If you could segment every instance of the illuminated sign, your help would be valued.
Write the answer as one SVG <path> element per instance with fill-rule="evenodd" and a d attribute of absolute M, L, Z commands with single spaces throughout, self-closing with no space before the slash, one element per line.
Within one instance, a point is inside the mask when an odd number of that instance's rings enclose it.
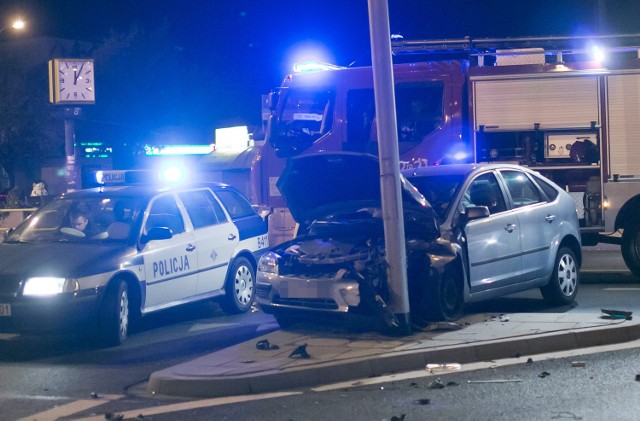
<path fill-rule="evenodd" d="M 219 128 L 215 130 L 215 147 L 216 151 L 242 151 L 254 145 L 253 140 L 249 135 L 247 126 L 235 126 L 237 127 Z"/>
<path fill-rule="evenodd" d="M 213 151 L 213 147 L 210 143 L 206 145 L 175 145 L 155 146 L 145 145 L 144 149 L 147 156 L 173 156 L 196 155 L 205 155 L 210 153 Z"/>

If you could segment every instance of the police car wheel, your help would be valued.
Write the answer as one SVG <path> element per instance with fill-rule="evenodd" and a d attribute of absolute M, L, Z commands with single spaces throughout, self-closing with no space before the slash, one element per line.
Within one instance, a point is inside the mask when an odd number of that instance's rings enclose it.
<path fill-rule="evenodd" d="M 128 288 L 125 281 L 119 280 L 114 283 L 108 288 L 101 307 L 100 316 L 99 342 L 107 346 L 111 346 L 120 345 L 126 338 L 128 333 L 129 317 L 129 301 Z"/>
<path fill-rule="evenodd" d="M 255 298 L 255 270 L 249 259 L 242 257 L 235 259 L 227 277 L 225 285 L 225 297 L 221 303 L 222 309 L 228 313 L 241 313 L 249 310 Z"/>

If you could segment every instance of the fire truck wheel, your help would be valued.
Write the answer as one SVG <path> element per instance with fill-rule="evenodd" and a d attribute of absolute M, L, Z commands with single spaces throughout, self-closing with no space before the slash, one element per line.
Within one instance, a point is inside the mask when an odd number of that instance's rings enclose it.
<path fill-rule="evenodd" d="M 101 345 L 108 346 L 116 346 L 121 344 L 127 338 L 129 323 L 129 297 L 127 283 L 123 280 L 115 280 L 108 288 L 101 307 L 100 312 L 99 328 L 97 332 L 98 337 L 96 338 Z"/>
<path fill-rule="evenodd" d="M 622 247 L 621 249 L 623 258 L 628 268 L 636 277 L 640 277 L 640 224 L 635 224 L 625 228 L 622 237 Z"/>
<path fill-rule="evenodd" d="M 225 295 L 221 303 L 221 306 L 225 312 L 232 314 L 242 313 L 248 311 L 251 307 L 255 298 L 255 270 L 249 260 L 244 257 L 237 257 L 234 261 L 229 271 L 225 285 Z"/>
<path fill-rule="evenodd" d="M 576 296 L 579 284 L 579 274 L 577 261 L 574 253 L 569 247 L 561 247 L 557 254 L 553 272 L 547 285 L 541 288 L 541 292 L 545 301 L 555 305 L 565 305 L 571 303 Z"/>

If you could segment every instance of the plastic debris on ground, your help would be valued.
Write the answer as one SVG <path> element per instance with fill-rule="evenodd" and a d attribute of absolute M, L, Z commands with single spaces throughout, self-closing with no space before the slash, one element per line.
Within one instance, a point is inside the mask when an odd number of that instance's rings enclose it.
<path fill-rule="evenodd" d="M 632 313 L 631 311 L 627 311 L 608 309 L 601 309 L 601 311 L 607 316 L 602 316 L 604 317 L 614 319 L 619 319 L 632 320 Z"/>
<path fill-rule="evenodd" d="M 492 380 L 468 380 L 467 383 L 472 384 L 497 383 L 518 383 L 523 381 L 520 379 L 494 379 Z"/>
<path fill-rule="evenodd" d="M 262 340 L 261 340 L 256 343 L 256 348 L 259 350 L 275 350 L 279 349 L 279 345 L 272 344 L 266 339 Z"/>
<path fill-rule="evenodd" d="M 431 374 L 435 371 L 451 371 L 460 370 L 462 367 L 462 365 L 458 363 L 445 363 L 441 364 L 427 364 L 426 368 Z"/>
<path fill-rule="evenodd" d="M 311 357 L 306 350 L 307 344 L 305 344 L 298 346 L 289 356 L 289 358 L 299 358 L 306 359 L 311 358 Z"/>

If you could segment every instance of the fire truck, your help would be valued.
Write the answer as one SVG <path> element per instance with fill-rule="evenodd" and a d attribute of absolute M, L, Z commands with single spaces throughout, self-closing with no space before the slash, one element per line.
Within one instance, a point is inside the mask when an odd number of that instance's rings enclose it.
<path fill-rule="evenodd" d="M 582 231 L 583 245 L 592 246 L 600 242 L 620 245 L 625 262 L 637 277 L 640 272 L 640 34 L 623 35 L 523 38 L 436 40 L 393 39 L 395 96 L 400 160 L 403 167 L 446 164 L 456 162 L 510 162 L 534 169 L 566 189 L 574 197 Z M 372 68 L 368 66 L 342 68 L 325 64 L 320 70 L 303 67 L 305 71 L 287 76 L 281 87 L 270 95 L 271 112 L 265 145 L 261 153 L 259 199 L 271 211 L 270 222 L 271 243 L 276 244 L 291 237 L 295 226 L 277 189 L 276 182 L 289 156 L 327 151 L 351 151 L 377 154 L 377 143 Z"/>

